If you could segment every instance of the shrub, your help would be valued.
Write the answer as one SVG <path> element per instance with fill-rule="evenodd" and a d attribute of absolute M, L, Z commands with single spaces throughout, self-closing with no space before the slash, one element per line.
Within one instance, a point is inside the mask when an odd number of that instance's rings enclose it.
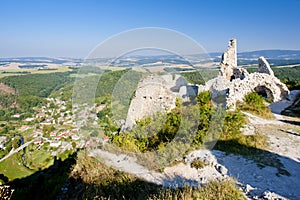
<path fill-rule="evenodd" d="M 244 102 L 238 102 L 237 105 L 240 109 L 254 114 L 267 119 L 271 119 L 275 117 L 274 116 L 268 106 L 265 105 L 263 97 L 256 93 L 257 92 L 253 92 L 248 94 L 244 97 Z"/>
<path fill-rule="evenodd" d="M 200 169 L 205 167 L 206 166 L 208 165 L 204 162 L 199 160 L 195 160 L 191 163 L 191 167 L 193 168 Z"/>

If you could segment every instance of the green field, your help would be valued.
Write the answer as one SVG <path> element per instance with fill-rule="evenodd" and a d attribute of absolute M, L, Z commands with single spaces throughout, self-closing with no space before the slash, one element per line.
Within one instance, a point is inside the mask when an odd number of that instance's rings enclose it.
<path fill-rule="evenodd" d="M 27 161 L 31 168 L 33 168 L 37 170 L 47 168 L 53 164 L 53 159 L 51 157 L 51 153 L 48 151 L 39 150 L 35 150 L 31 152 L 27 152 L 27 156 L 28 160 Z"/>
<path fill-rule="evenodd" d="M 26 168 L 22 165 L 21 161 L 19 161 L 16 154 L 13 155 L 7 159 L 1 162 L 0 163 L 0 174 L 2 174 L 7 177 L 10 181 L 15 179 L 20 178 L 26 177 L 33 174 L 35 171 L 30 170 Z"/>
<path fill-rule="evenodd" d="M 0 78 L 2 78 L 8 76 L 14 76 L 30 74 L 46 74 L 58 72 L 67 72 L 72 70 L 68 67 L 58 67 L 60 68 L 46 69 L 38 69 L 34 68 L 28 69 L 8 69 L 4 71 L 0 71 Z"/>

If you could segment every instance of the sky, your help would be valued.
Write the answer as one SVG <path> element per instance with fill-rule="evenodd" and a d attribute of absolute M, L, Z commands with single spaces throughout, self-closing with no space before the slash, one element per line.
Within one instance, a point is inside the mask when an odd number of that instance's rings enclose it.
<path fill-rule="evenodd" d="M 111 36 L 130 29 L 146 27 L 160 27 L 174 30 L 182 33 L 192 38 L 200 44 L 209 52 L 221 52 L 226 50 L 229 38 L 237 38 L 239 52 L 268 49 L 287 49 L 300 50 L 300 0 L 190 0 L 80 0 L 0 0 L 0 57 L 15 57 L 38 56 L 85 58 L 93 48 Z"/>

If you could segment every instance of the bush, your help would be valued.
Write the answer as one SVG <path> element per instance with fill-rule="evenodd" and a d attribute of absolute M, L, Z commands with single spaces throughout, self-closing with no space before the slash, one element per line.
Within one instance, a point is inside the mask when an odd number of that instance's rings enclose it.
<path fill-rule="evenodd" d="M 258 93 L 254 92 L 247 94 L 244 99 L 245 99 L 245 102 L 249 104 L 258 105 L 264 104 L 263 103 L 263 99 Z"/>
<path fill-rule="evenodd" d="M 256 93 L 257 92 L 253 92 L 248 94 L 244 97 L 244 102 L 238 102 L 237 105 L 240 109 L 251 113 L 267 119 L 273 119 L 274 117 L 274 116 L 268 106 L 265 105 L 263 97 Z"/>
<path fill-rule="evenodd" d="M 199 160 L 194 160 L 191 164 L 191 166 L 192 168 L 201 169 L 205 167 L 206 166 L 208 165 L 204 162 Z"/>

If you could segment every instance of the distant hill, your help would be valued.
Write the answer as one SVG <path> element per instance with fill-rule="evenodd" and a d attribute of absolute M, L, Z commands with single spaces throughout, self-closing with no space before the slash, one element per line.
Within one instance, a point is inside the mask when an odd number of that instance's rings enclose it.
<path fill-rule="evenodd" d="M 0 64 L 4 64 L 13 62 L 22 63 L 41 63 L 58 64 L 62 64 L 71 62 L 74 63 L 81 63 L 82 61 L 82 59 L 66 58 L 60 58 L 42 57 L 13 57 L 11 58 L 0 58 Z"/>
<path fill-rule="evenodd" d="M 278 66 L 295 65 L 299 64 L 300 66 L 300 50 L 258 50 L 260 51 L 242 52 L 238 53 L 238 65 L 252 65 L 257 64 L 257 60 L 260 56 L 264 56 L 269 62 L 272 66 Z M 221 53 L 215 52 L 217 53 L 210 53 L 211 59 L 212 57 L 215 62 L 220 62 L 221 60 L 222 53 Z"/>
<path fill-rule="evenodd" d="M 296 60 L 300 60 L 300 50 L 258 50 L 260 51 L 244 52 L 238 53 L 238 58 L 244 58 L 242 59 L 251 58 L 257 58 L 261 56 L 263 56 L 269 59 L 277 59 Z"/>
<path fill-rule="evenodd" d="M 110 62 L 112 66 L 126 67 L 124 68 L 135 66 L 137 65 L 142 66 L 149 66 L 182 64 L 189 65 L 187 61 L 192 61 L 193 64 L 202 64 L 208 61 L 220 62 L 221 60 L 222 52 L 209 53 L 209 61 L 206 54 L 200 54 L 188 55 L 184 56 L 184 58 L 178 55 L 149 55 L 145 56 L 139 55 L 128 56 L 119 58 L 116 60 L 112 58 L 103 58 L 87 60 L 89 64 L 97 63 L 99 65 L 105 65 Z M 243 52 L 238 52 L 238 65 L 252 65 L 257 64 L 257 59 L 261 56 L 263 56 L 270 62 L 271 66 L 280 66 L 300 64 L 300 50 L 257 50 L 259 51 Z M 47 64 L 68 64 L 73 63 L 73 65 L 79 66 L 85 62 L 84 59 L 70 58 L 59 58 L 37 57 L 20 57 L 18 58 L 0 58 L 0 66 L 9 63 L 14 62 L 26 64 L 30 65 Z"/>

